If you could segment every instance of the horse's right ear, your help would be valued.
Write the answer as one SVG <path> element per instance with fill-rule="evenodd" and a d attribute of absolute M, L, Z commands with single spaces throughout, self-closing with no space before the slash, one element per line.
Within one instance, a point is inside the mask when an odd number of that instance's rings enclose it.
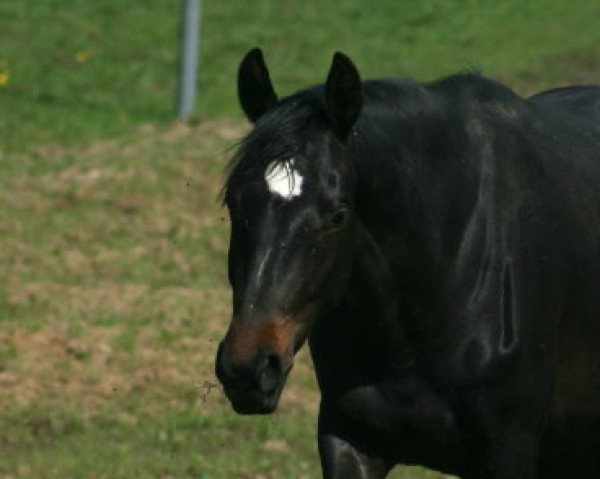
<path fill-rule="evenodd" d="M 245 55 L 240 65 L 238 73 L 238 95 L 241 106 L 248 119 L 252 122 L 256 122 L 264 113 L 275 105 L 278 101 L 270 79 L 269 73 L 263 57 L 262 51 L 258 48 L 254 48 Z"/>
<path fill-rule="evenodd" d="M 345 140 L 357 119 L 361 111 L 363 99 L 362 84 L 358 71 L 352 62 L 349 57 L 340 52 L 336 52 L 333 58 L 332 64 L 330 68 L 325 85 L 325 98 L 327 111 L 330 122 L 338 136 L 343 140 Z"/>

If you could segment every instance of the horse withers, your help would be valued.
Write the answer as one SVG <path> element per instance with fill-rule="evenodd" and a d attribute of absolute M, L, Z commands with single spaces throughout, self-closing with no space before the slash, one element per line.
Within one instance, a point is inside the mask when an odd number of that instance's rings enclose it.
<path fill-rule="evenodd" d="M 274 411 L 297 351 L 308 340 L 321 394 L 317 439 L 325 478 L 383 478 L 395 464 L 418 464 L 467 479 L 600 478 L 600 87 L 580 86 L 557 89 L 523 99 L 504 86 L 478 74 L 458 74 L 426 85 L 398 78 L 362 81 L 350 58 L 336 52 L 325 83 L 279 99 L 274 90 L 260 49 L 247 53 L 239 68 L 238 91 L 242 108 L 254 127 L 239 146 L 224 187 L 224 202 L 230 213 L 229 279 L 233 290 L 233 319 L 216 355 L 216 373 L 235 411 L 248 415 Z"/>

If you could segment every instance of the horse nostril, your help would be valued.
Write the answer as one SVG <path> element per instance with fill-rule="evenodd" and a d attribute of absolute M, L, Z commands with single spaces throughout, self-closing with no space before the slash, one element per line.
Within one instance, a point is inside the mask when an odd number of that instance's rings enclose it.
<path fill-rule="evenodd" d="M 253 394 L 257 393 L 268 396 L 272 395 L 278 388 L 281 383 L 283 368 L 282 360 L 279 354 L 271 348 L 266 348 L 259 350 L 251 363 L 234 363 L 229 352 L 228 345 L 223 341 L 219 346 L 216 354 L 215 367 L 216 376 L 230 394 Z"/>
<path fill-rule="evenodd" d="M 279 385 L 282 371 L 282 362 L 280 357 L 274 350 L 267 350 L 262 353 L 261 358 L 258 364 L 257 375 L 259 385 L 262 392 L 266 394 L 269 394 L 275 391 Z"/>

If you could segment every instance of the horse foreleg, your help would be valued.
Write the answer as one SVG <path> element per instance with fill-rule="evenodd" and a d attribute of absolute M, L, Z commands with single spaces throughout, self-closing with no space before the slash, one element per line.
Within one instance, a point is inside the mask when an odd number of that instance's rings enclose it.
<path fill-rule="evenodd" d="M 513 403 L 508 406 L 505 399 L 501 397 L 502 391 L 492 389 L 483 394 L 477 394 L 468 401 L 469 412 L 472 414 L 468 428 L 466 447 L 466 462 L 469 466 L 463 479 L 538 479 L 539 442 L 543 416 L 543 407 L 536 408 L 531 405 L 518 405 Z"/>
<path fill-rule="evenodd" d="M 478 451 L 478 448 L 474 447 L 473 454 L 479 454 L 479 461 L 475 461 L 474 467 L 461 477 L 465 479 L 537 479 L 537 446 L 535 438 L 530 435 L 515 433 L 510 438 L 503 437 L 503 432 L 499 432 L 498 436 L 482 450 Z"/>
<path fill-rule="evenodd" d="M 322 404 L 319 417 L 318 444 L 322 470 L 324 479 L 382 479 L 386 477 L 392 466 L 388 461 L 365 449 L 353 439 L 347 425 L 336 420 L 335 414 L 326 411 Z"/>
<path fill-rule="evenodd" d="M 406 375 L 408 376 L 390 381 L 360 386 L 346 392 L 339 400 L 339 405 L 347 415 L 362 423 L 383 431 L 396 432 L 408 427 L 442 443 L 447 443 L 456 441 L 458 437 L 458 428 L 454 414 L 448 404 L 435 393 L 427 383 L 416 375 Z"/>

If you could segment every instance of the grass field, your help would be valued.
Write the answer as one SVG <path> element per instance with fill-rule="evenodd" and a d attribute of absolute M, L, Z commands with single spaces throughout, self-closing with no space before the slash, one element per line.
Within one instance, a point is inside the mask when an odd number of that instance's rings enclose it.
<path fill-rule="evenodd" d="M 341 49 L 352 55 L 365 77 L 401 74 L 425 80 L 459 69 L 478 67 L 525 93 L 553 85 L 600 79 L 599 3 L 580 0 L 519 1 L 393 1 L 204 1 L 202 72 L 198 112 L 190 123 L 173 122 L 177 34 L 177 1 L 56 0 L 52 1 L 6 0 L 0 4 L 0 379 L 0 479 L 43 478 L 319 478 L 315 439 L 315 416 L 318 400 L 309 360 L 303 351 L 291 376 L 278 413 L 264 418 L 237 417 L 231 412 L 213 376 L 212 358 L 229 316 L 229 293 L 224 272 L 228 227 L 217 197 L 230 149 L 247 128 L 236 107 L 234 76 L 240 56 L 253 45 L 263 46 L 282 94 L 323 79 L 333 50 Z M 440 478 L 439 474 L 415 469 L 396 470 L 394 478 Z"/>

